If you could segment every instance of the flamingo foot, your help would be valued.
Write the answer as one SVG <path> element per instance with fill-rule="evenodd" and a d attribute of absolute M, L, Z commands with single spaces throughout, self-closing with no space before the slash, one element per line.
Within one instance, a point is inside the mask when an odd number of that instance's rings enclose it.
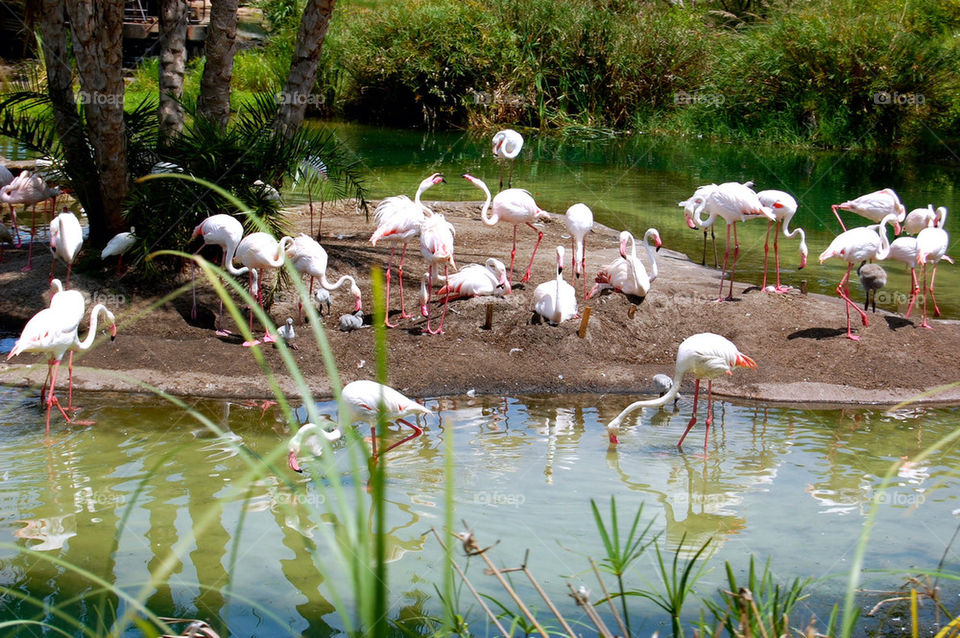
<path fill-rule="evenodd" d="M 243 342 L 242 346 L 245 347 L 251 347 L 256 346 L 261 344 L 261 342 L 258 338 L 257 340 Z"/>
<path fill-rule="evenodd" d="M 861 337 L 852 333 L 848 332 L 847 334 L 847 338 L 854 341 L 860 341 Z"/>
<path fill-rule="evenodd" d="M 21 267 L 21 272 L 27 272 L 32 270 L 32 266 L 28 266 L 30 265 L 26 266 L 25 265 L 22 269 Z"/>
<path fill-rule="evenodd" d="M 390 328 L 394 328 L 398 327 L 398 324 L 394 323 L 390 323 L 389 318 L 385 315 L 384 323 L 386 327 Z"/>
<path fill-rule="evenodd" d="M 926 319 L 924 319 L 920 325 L 919 327 L 930 329 L 932 330 L 933 326 L 928 323 Z"/>
<path fill-rule="evenodd" d="M 228 330 L 220 329 L 221 330 L 217 330 L 215 334 L 219 337 L 228 337 L 233 336 L 232 332 Z"/>
<path fill-rule="evenodd" d="M 277 340 L 276 336 L 266 332 L 262 340 L 263 343 L 273 343 Z"/>
<path fill-rule="evenodd" d="M 88 419 L 83 420 L 72 420 L 71 425 L 84 427 L 96 425 L 96 421 Z"/>

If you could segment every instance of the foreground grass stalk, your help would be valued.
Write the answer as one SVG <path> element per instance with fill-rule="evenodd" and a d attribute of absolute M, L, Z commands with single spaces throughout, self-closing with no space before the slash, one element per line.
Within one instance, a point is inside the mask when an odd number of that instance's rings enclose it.
<path fill-rule="evenodd" d="M 386 477 L 387 455 L 383 454 L 372 460 L 371 474 L 370 478 L 374 520 L 374 602 L 372 623 L 370 627 L 373 636 L 386 636 L 388 628 L 387 571 L 385 539 L 386 535 Z M 387 356 L 386 347 L 384 282 L 382 272 L 379 268 L 374 268 L 371 273 L 374 311 L 373 316 L 373 324 L 375 328 L 377 380 L 382 384 L 387 385 Z M 376 427 L 376 438 L 377 442 L 386 440 L 387 426 L 385 414 L 382 406 L 378 413 Z"/>

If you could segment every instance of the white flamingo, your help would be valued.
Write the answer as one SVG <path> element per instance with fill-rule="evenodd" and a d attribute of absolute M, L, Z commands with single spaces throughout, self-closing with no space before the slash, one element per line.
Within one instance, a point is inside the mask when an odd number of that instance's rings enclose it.
<path fill-rule="evenodd" d="M 701 204 L 703 200 L 712 190 L 717 188 L 717 184 L 708 184 L 697 188 L 694 194 L 686 200 L 679 202 L 679 206 L 683 207 L 685 221 L 690 229 L 698 230 L 695 220 L 695 209 Z M 712 242 L 714 253 L 714 268 L 719 267 L 719 262 L 718 253 L 714 231 L 714 227 L 710 225 L 709 229 L 703 228 L 703 247 L 701 265 L 706 265 L 706 254 L 708 231 Z"/>
<path fill-rule="evenodd" d="M 49 199 L 54 200 L 60 193 L 60 189 L 56 187 L 50 187 L 40 175 L 24 171 L 17 176 L 8 184 L 0 189 L 0 200 L 10 206 L 12 218 L 16 229 L 16 217 L 14 213 L 14 204 L 22 204 L 24 213 L 28 205 L 32 207 L 31 241 L 28 253 L 28 263 L 22 270 L 26 271 L 32 269 L 32 253 L 33 241 L 36 235 L 36 204 Z M 51 205 L 51 210 L 55 210 L 55 203 Z"/>
<path fill-rule="evenodd" d="M 701 379 L 706 379 L 708 383 L 707 414 L 704 444 L 704 453 L 706 454 L 710 426 L 713 420 L 712 409 L 712 380 L 726 375 L 731 375 L 735 367 L 757 368 L 757 364 L 748 356 L 740 352 L 732 342 L 722 336 L 711 333 L 699 333 L 686 338 L 678 347 L 675 372 L 669 390 L 658 398 L 634 402 L 621 411 L 607 426 L 610 444 L 618 444 L 617 432 L 622 421 L 629 413 L 644 407 L 657 407 L 662 406 L 673 400 L 678 393 L 683 376 L 689 371 L 695 376 L 695 388 L 693 402 L 693 413 L 687 426 L 676 446 L 681 449 L 683 441 L 696 422 L 697 405 Z"/>
<path fill-rule="evenodd" d="M 875 222 L 879 222 L 893 213 L 894 217 L 892 223 L 895 235 L 899 235 L 901 231 L 901 224 L 905 219 L 906 211 L 896 192 L 889 188 L 885 188 L 836 205 L 832 205 L 832 209 L 845 232 L 846 229 L 837 209 L 856 213 Z"/>
<path fill-rule="evenodd" d="M 206 245 L 217 245 L 222 249 L 223 253 L 221 265 L 230 275 L 237 277 L 247 274 L 249 269 L 245 267 L 236 268 L 233 263 L 237 248 L 243 236 L 243 227 L 240 221 L 228 214 L 217 214 L 208 217 L 195 227 L 190 239 L 200 236 L 204 240 L 201 249 Z M 220 298 L 216 335 L 228 337 L 231 333 L 222 328 L 223 306 L 223 300 Z M 193 291 L 193 304 L 191 312 L 191 317 L 196 318 L 197 307 L 195 277 L 195 268 L 192 268 L 194 282 Z"/>
<path fill-rule="evenodd" d="M 620 257 L 601 269 L 596 276 L 596 283 L 587 296 L 588 300 L 603 289 L 610 288 L 628 295 L 645 297 L 652 283 L 658 276 L 659 272 L 655 253 L 663 245 L 657 229 L 651 228 L 645 232 L 643 242 L 652 267 L 649 274 L 637 254 L 635 239 L 631 233 L 625 230 L 620 233 Z M 627 253 L 627 243 L 631 245 L 631 252 Z M 654 245 L 650 243 L 652 238 Z"/>
<path fill-rule="evenodd" d="M 52 281 L 57 256 L 67 264 L 67 273 L 64 284 L 68 285 L 73 263 L 83 244 L 83 237 L 82 228 L 78 219 L 74 214 L 65 208 L 50 222 L 50 249 L 53 255 L 50 278 Z"/>
<path fill-rule="evenodd" d="M 480 296 L 502 296 L 511 293 L 511 288 L 507 276 L 506 268 L 502 262 L 494 258 L 488 258 L 483 265 L 479 264 L 470 264 L 451 274 L 447 278 L 444 286 L 436 293 L 440 296 L 448 296 L 453 299 L 465 297 Z"/>
<path fill-rule="evenodd" d="M 136 244 L 135 228 L 131 226 L 130 231 L 122 232 L 117 234 L 112 238 L 108 242 L 101 252 L 101 260 L 114 255 L 118 256 L 118 260 L 116 269 L 116 273 L 119 277 L 122 267 L 122 255 Z"/>
<path fill-rule="evenodd" d="M 906 214 L 903 224 L 903 232 L 912 235 L 916 235 L 922 230 L 927 227 L 935 225 L 939 214 L 939 210 L 935 211 L 932 205 L 928 205 L 928 207 L 915 209 Z"/>
<path fill-rule="evenodd" d="M 410 318 L 405 309 L 402 275 L 403 265 L 408 244 L 418 236 L 425 217 L 433 212 L 421 203 L 421 194 L 434 185 L 445 182 L 442 173 L 435 173 L 421 181 L 412 202 L 405 194 L 386 198 L 375 209 L 374 217 L 377 227 L 370 239 L 372 245 L 376 246 L 379 241 L 386 241 L 392 245 L 386 273 L 385 324 L 389 327 L 397 327 L 389 322 L 389 302 L 391 271 L 397 243 L 402 245 L 400 260 L 398 267 L 398 279 L 401 301 L 401 318 Z"/>
<path fill-rule="evenodd" d="M 890 243 L 887 259 L 898 261 L 904 263 L 911 278 L 911 290 L 908 307 L 904 317 L 909 318 L 911 312 L 920 291 L 919 283 L 916 275 L 917 253 L 917 246 L 916 237 L 908 236 L 901 236 Z"/>
<path fill-rule="evenodd" d="M 321 456 L 323 451 L 323 445 L 320 438 L 325 439 L 328 443 L 332 443 L 342 438 L 342 431 L 337 427 L 329 431 L 314 423 L 307 423 L 302 425 L 288 443 L 288 466 L 295 472 L 303 472 L 298 460 L 302 447 L 306 447 L 313 456 Z"/>
<path fill-rule="evenodd" d="M 926 306 L 926 297 L 928 289 L 933 302 L 935 316 L 940 316 L 940 311 L 937 305 L 934 292 L 934 285 L 937 266 L 941 258 L 953 262 L 946 254 L 949 244 L 949 236 L 945 229 L 947 212 L 946 207 L 939 207 L 938 212 L 937 225 L 925 228 L 916 236 L 917 252 L 917 264 L 921 266 L 923 284 L 921 288 L 923 292 L 923 316 L 921 327 L 933 328 L 927 321 Z M 929 289 L 926 283 L 926 270 L 928 262 L 933 264 L 933 271 L 931 275 Z"/>
<path fill-rule="evenodd" d="M 555 279 L 542 283 L 535 288 L 531 305 L 531 309 L 551 324 L 557 324 L 577 316 L 577 305 L 575 288 L 563 279 L 564 246 L 557 246 L 556 250 L 557 260 L 556 275 Z"/>
<path fill-rule="evenodd" d="M 455 230 L 452 224 L 446 221 L 443 215 L 435 214 L 426 218 L 422 224 L 420 235 L 420 241 L 421 253 L 428 263 L 429 284 L 427 289 L 428 295 L 428 302 L 433 286 L 433 280 L 437 278 L 436 267 L 442 263 L 444 267 L 444 281 L 449 277 L 449 266 L 456 268 L 454 257 L 454 240 Z M 436 330 L 431 329 L 430 322 L 429 309 L 426 314 L 427 320 L 426 330 L 430 334 L 439 334 L 443 332 L 442 328 L 448 305 L 449 297 L 444 295 L 444 305 L 439 325 Z M 422 304 L 421 309 L 428 308 L 427 304 Z"/>
<path fill-rule="evenodd" d="M 240 262 L 249 269 L 250 286 L 251 296 L 255 292 L 258 304 L 262 308 L 263 269 L 278 269 L 284 264 L 285 250 L 293 242 L 293 238 L 284 235 L 279 242 L 267 232 L 256 232 L 248 235 L 242 239 L 236 250 L 236 255 Z M 269 343 L 276 341 L 276 337 L 267 330 L 262 342 Z M 249 347 L 260 344 L 261 340 L 253 340 L 243 342 L 244 347 Z M 250 331 L 254 330 L 252 305 L 249 311 Z"/>
<path fill-rule="evenodd" d="M 865 261 L 886 259 L 889 253 L 889 242 L 886 235 L 885 224 L 895 222 L 897 215 L 892 213 L 884 217 L 879 224 L 850 229 L 837 236 L 819 257 L 820 264 L 831 257 L 841 259 L 849 263 L 846 272 L 837 287 L 837 293 L 846 302 L 847 330 L 847 337 L 852 340 L 860 340 L 859 335 L 852 334 L 850 323 L 850 308 L 853 307 L 861 316 L 863 326 L 869 326 L 867 316 L 849 297 L 848 282 L 853 265 Z"/>
<path fill-rule="evenodd" d="M 735 182 L 727 182 L 717 186 L 701 187 L 690 201 L 684 202 L 685 212 L 689 205 L 693 212 L 692 220 L 689 216 L 686 221 L 691 228 L 711 228 L 718 218 L 723 218 L 727 226 L 727 238 L 719 289 L 718 301 L 724 300 L 722 293 L 730 249 L 730 235 L 733 230 L 734 252 L 730 275 L 730 286 L 727 300 L 733 300 L 733 287 L 736 265 L 739 254 L 739 244 L 737 236 L 736 223 L 764 217 L 772 221 L 777 220 L 770 209 L 762 205 L 757 195 L 748 185 Z M 704 212 L 708 215 L 706 220 L 701 219 Z"/>
<path fill-rule="evenodd" d="M 361 310 L 361 292 L 354 278 L 349 275 L 343 275 L 336 282 L 332 283 L 328 280 L 326 273 L 328 261 L 328 254 L 316 240 L 302 233 L 293 239 L 286 251 L 286 255 L 298 273 L 310 275 L 309 295 L 313 295 L 314 278 L 318 278 L 323 289 L 330 291 L 336 290 L 346 284 L 350 284 L 350 291 L 355 300 L 353 312 Z M 302 317 L 302 300 L 298 304 L 298 322 Z"/>
<path fill-rule="evenodd" d="M 765 190 L 757 193 L 758 198 L 763 206 L 769 208 L 776 218 L 776 229 L 774 235 L 774 246 L 776 277 L 776 284 L 768 290 L 778 293 L 783 293 L 789 291 L 791 287 L 781 285 L 780 278 L 780 264 L 778 246 L 778 238 L 782 228 L 783 235 L 787 238 L 791 238 L 799 234 L 800 240 L 799 248 L 801 260 L 798 270 L 806 266 L 808 255 L 808 248 L 805 241 L 805 233 L 803 229 L 798 227 L 790 231 L 789 224 L 797 210 L 797 202 L 791 195 L 783 191 L 775 190 Z M 768 256 L 769 248 L 769 236 L 773 222 L 768 222 L 767 234 L 764 249 L 764 273 L 761 289 L 767 291 Z"/>
<path fill-rule="evenodd" d="M 568 208 L 565 215 L 565 224 L 571 235 L 572 253 L 571 284 L 578 277 L 583 278 L 584 295 L 586 292 L 585 257 L 585 236 L 592 230 L 594 223 L 592 211 L 585 204 L 577 203 Z"/>
<path fill-rule="evenodd" d="M 512 176 L 515 158 L 520 154 L 524 141 L 522 135 L 513 129 L 504 129 L 497 132 L 494 136 L 492 142 L 492 148 L 493 156 L 499 160 L 501 169 L 500 176 L 499 190 L 503 191 L 503 181 L 504 165 L 505 161 L 509 161 L 510 165 L 510 169 L 508 179 L 508 188 L 512 187 Z"/>
<path fill-rule="evenodd" d="M 492 212 L 488 216 L 488 211 L 491 207 L 491 193 L 483 181 L 468 174 L 462 176 L 485 193 L 486 199 L 481 212 L 481 217 L 484 223 L 489 226 L 495 225 L 501 220 L 514 226 L 509 281 L 513 285 L 513 275 L 516 252 L 516 243 L 517 229 L 520 224 L 526 224 L 539 235 L 533 250 L 529 264 L 521 282 L 529 281 L 532 266 L 536 252 L 543 238 L 543 233 L 533 224 L 540 219 L 549 221 L 551 217 L 549 213 L 539 208 L 530 193 L 522 189 L 510 188 L 500 192 L 492 200 Z"/>

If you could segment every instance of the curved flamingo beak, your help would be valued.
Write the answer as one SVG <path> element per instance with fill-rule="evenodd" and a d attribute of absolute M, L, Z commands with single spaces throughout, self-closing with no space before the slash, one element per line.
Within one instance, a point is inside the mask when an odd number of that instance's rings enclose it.
<path fill-rule="evenodd" d="M 357 296 L 355 300 L 355 305 L 354 312 L 357 312 L 361 310 L 361 297 Z"/>
<path fill-rule="evenodd" d="M 798 269 L 802 269 L 806 266 L 807 262 L 807 255 L 802 253 L 801 257 L 801 261 L 800 265 Z"/>
<path fill-rule="evenodd" d="M 626 258 L 626 243 L 628 243 L 624 240 L 620 241 L 619 253 L 622 258 Z"/>
<path fill-rule="evenodd" d="M 114 324 L 110 326 L 111 337 L 111 341 L 115 340 L 117 331 L 116 325 Z"/>
<path fill-rule="evenodd" d="M 512 288 L 505 271 L 500 271 L 500 277 L 498 282 L 498 286 L 504 290 L 504 294 L 509 294 L 512 292 Z"/>
<path fill-rule="evenodd" d="M 689 228 L 692 229 L 696 230 L 697 226 L 695 222 L 692 217 L 685 215 L 685 220 Z"/>
<path fill-rule="evenodd" d="M 902 228 L 899 222 L 895 221 L 893 224 L 894 231 L 895 235 L 899 236 L 902 232 Z"/>
<path fill-rule="evenodd" d="M 290 469 L 298 473 L 302 473 L 302 469 L 299 465 L 296 453 L 291 451 L 288 456 L 288 465 Z"/>

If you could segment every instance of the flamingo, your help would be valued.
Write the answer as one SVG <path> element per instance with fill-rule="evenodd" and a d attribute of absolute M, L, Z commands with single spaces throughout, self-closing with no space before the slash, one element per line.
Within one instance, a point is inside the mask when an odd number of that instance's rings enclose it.
<path fill-rule="evenodd" d="M 923 319 L 920 327 L 933 328 L 927 321 L 926 308 L 926 295 L 927 291 L 926 278 L 926 268 L 928 263 L 933 263 L 933 271 L 930 279 L 929 292 L 933 300 L 935 316 L 940 316 L 940 311 L 937 305 L 934 293 L 934 284 L 937 265 L 941 259 L 946 259 L 952 263 L 952 259 L 945 255 L 949 244 L 949 236 L 945 229 L 947 211 L 946 207 L 939 207 L 938 212 L 937 226 L 927 227 L 920 231 L 916 238 L 917 250 L 917 264 L 921 265 L 923 284 Z"/>
<path fill-rule="evenodd" d="M 733 300 L 733 287 L 736 265 L 739 254 L 739 243 L 737 238 L 736 223 L 763 216 L 772 221 L 777 220 L 769 208 L 762 205 L 757 195 L 748 185 L 735 182 L 727 182 L 714 187 L 703 187 L 696 192 L 693 203 L 688 200 L 685 210 L 692 203 L 693 218 L 687 217 L 688 227 L 711 228 L 718 217 L 723 217 L 727 226 L 727 239 L 723 265 L 721 273 L 718 301 L 724 301 L 722 293 L 730 249 L 730 233 L 732 227 L 734 240 L 734 252 L 730 275 L 730 287 L 726 300 Z M 701 216 L 705 210 L 709 217 L 703 221 Z"/>
<path fill-rule="evenodd" d="M 697 188 L 693 196 L 686 200 L 679 202 L 679 206 L 683 207 L 685 220 L 688 226 L 692 229 L 697 229 L 694 219 L 694 212 L 696 207 L 711 190 L 717 188 L 717 184 L 709 184 Z M 710 226 L 709 232 L 714 250 L 714 268 L 719 267 L 719 262 L 715 236 L 713 226 Z M 708 229 L 703 229 L 703 248 L 701 264 L 705 266 L 706 262 L 706 249 L 707 245 Z"/>
<path fill-rule="evenodd" d="M 397 243 L 402 245 L 400 260 L 398 267 L 398 278 L 401 301 L 401 318 L 410 318 L 405 309 L 402 275 L 404 259 L 408 244 L 420 234 L 421 225 L 428 214 L 432 216 L 432 211 L 421 203 L 421 194 L 434 185 L 445 182 L 442 173 L 435 173 L 421 181 L 412 202 L 405 194 L 386 198 L 375 209 L 374 216 L 377 227 L 370 240 L 375 247 L 378 241 L 389 241 L 392 245 L 386 273 L 385 324 L 389 327 L 397 327 L 389 322 L 389 296 L 392 265 Z"/>
<path fill-rule="evenodd" d="M 10 207 L 14 225 L 19 240 L 19 233 L 16 228 L 16 217 L 14 213 L 14 204 L 21 204 L 25 213 L 27 206 L 32 206 L 31 242 L 28 252 L 28 263 L 22 270 L 29 271 L 32 267 L 32 253 L 33 239 L 36 233 L 36 204 L 47 199 L 55 199 L 60 193 L 60 189 L 56 187 L 49 187 L 41 176 L 25 171 L 16 176 L 9 184 L 0 188 L 0 201 L 7 203 Z M 22 244 L 18 243 L 18 247 Z"/>
<path fill-rule="evenodd" d="M 939 214 L 939 208 L 936 212 L 931 204 L 924 208 L 918 208 L 911 211 L 906 215 L 903 224 L 903 232 L 912 235 L 916 235 L 924 228 L 935 225 Z"/>
<path fill-rule="evenodd" d="M 297 458 L 300 454 L 301 448 L 306 446 L 314 456 L 320 456 L 323 451 L 321 437 L 330 443 L 334 442 L 342 438 L 342 433 L 339 427 L 329 431 L 314 423 L 307 423 L 302 425 L 288 443 L 288 465 L 294 472 L 303 473 Z"/>
<path fill-rule="evenodd" d="M 354 278 L 349 275 L 343 275 L 334 284 L 329 281 L 326 274 L 328 259 L 327 252 L 318 242 L 308 235 L 302 233 L 293 239 L 286 251 L 286 255 L 298 273 L 310 275 L 309 295 L 313 295 L 314 278 L 319 278 L 323 290 L 333 291 L 348 283 L 350 284 L 350 292 L 355 297 L 354 312 L 361 310 L 361 292 Z M 302 300 L 298 304 L 298 321 L 302 320 Z"/>
<path fill-rule="evenodd" d="M 908 307 L 904 317 L 909 318 L 913 306 L 920 291 L 920 288 L 916 274 L 917 254 L 917 243 L 915 237 L 905 236 L 901 236 L 890 243 L 887 259 L 891 259 L 904 263 L 911 277 L 911 292 Z"/>
<path fill-rule="evenodd" d="M 625 416 L 639 408 L 664 406 L 678 394 L 683 376 L 688 372 L 692 372 L 695 378 L 695 386 L 693 402 L 693 413 L 687 427 L 677 444 L 679 450 L 685 438 L 696 422 L 697 404 L 701 380 L 705 378 L 708 382 L 707 417 L 705 423 L 704 455 L 706 454 L 710 427 L 713 421 L 712 406 L 712 381 L 724 375 L 731 375 L 735 367 L 757 368 L 755 361 L 743 353 L 729 340 L 719 335 L 711 333 L 699 333 L 686 338 L 680 345 L 677 354 L 675 372 L 670 389 L 658 398 L 634 402 L 621 411 L 607 426 L 610 444 L 618 444 L 617 431 Z"/>
<path fill-rule="evenodd" d="M 56 257 L 60 257 L 67 265 L 67 275 L 64 283 L 68 285 L 73 263 L 83 244 L 83 236 L 80 222 L 74 214 L 64 208 L 60 214 L 51 221 L 50 228 L 50 249 L 54 256 L 52 262 L 50 278 L 52 281 L 56 262 Z"/>
<path fill-rule="evenodd" d="M 881 260 L 886 259 L 889 254 L 889 242 L 886 235 L 885 224 L 895 222 L 897 215 L 892 213 L 884 217 L 879 224 L 850 229 L 837 236 L 819 257 L 820 264 L 832 257 L 840 258 L 848 263 L 847 271 L 837 287 L 837 293 L 846 303 L 847 325 L 847 337 L 852 340 L 860 340 L 859 335 L 852 335 L 850 324 L 850 310 L 851 306 L 860 314 L 864 327 L 869 325 L 867 316 L 850 298 L 847 286 L 851 270 L 854 264 L 872 259 Z"/>
<path fill-rule="evenodd" d="M 577 316 L 577 309 L 576 292 L 573 286 L 565 281 L 562 274 L 564 257 L 564 246 L 557 246 L 556 250 L 557 260 L 556 275 L 555 279 L 542 283 L 535 288 L 531 305 L 531 309 L 550 323 L 555 325 Z"/>
<path fill-rule="evenodd" d="M 645 232 L 643 241 L 651 264 L 651 273 L 648 274 L 642 262 L 637 256 L 635 239 L 631 233 L 625 230 L 620 233 L 620 257 L 600 270 L 596 277 L 596 283 L 587 296 L 587 300 L 605 288 L 610 288 L 628 295 L 640 297 L 645 297 L 653 280 L 658 277 L 658 268 L 656 258 L 656 252 L 662 245 L 659 233 L 655 228 L 650 228 Z M 626 250 L 628 242 L 632 248 L 629 257 Z M 655 243 L 655 248 L 649 243 L 652 238 Z"/>
<path fill-rule="evenodd" d="M 552 218 L 549 213 L 539 208 L 527 190 L 510 188 L 500 192 L 492 200 L 492 212 L 488 217 L 488 211 L 491 206 L 491 194 L 484 181 L 464 173 L 463 177 L 485 193 L 486 199 L 481 212 L 481 218 L 486 225 L 491 226 L 502 220 L 514 226 L 509 280 L 512 286 L 516 246 L 517 227 L 521 224 L 525 224 L 539 234 L 528 267 L 520 282 L 525 282 L 529 280 L 532 266 L 536 252 L 543 238 L 543 234 L 533 223 L 541 219 L 548 221 Z"/>
<path fill-rule="evenodd" d="M 77 330 L 86 310 L 86 301 L 82 293 L 76 290 L 64 290 L 62 282 L 58 279 L 51 279 L 50 286 L 52 293 L 48 307 L 52 309 L 61 317 L 64 326 L 72 326 L 72 330 Z M 73 409 L 72 400 L 73 351 L 71 347 L 68 359 L 68 411 Z M 49 377 L 49 373 L 41 389 L 41 403 L 43 403 L 46 388 Z"/>
<path fill-rule="evenodd" d="M 870 303 L 871 295 L 873 300 L 873 311 L 876 312 L 876 292 L 884 287 L 887 282 L 887 273 L 879 264 L 871 263 L 861 263 L 856 270 L 865 292 L 865 302 L 864 311 L 867 311 Z"/>
<path fill-rule="evenodd" d="M 262 291 L 263 269 L 278 269 L 283 265 L 285 254 L 285 249 L 294 242 L 293 238 L 284 235 L 279 242 L 271 235 L 264 232 L 254 232 L 243 238 L 237 247 L 236 254 L 241 263 L 249 269 L 250 287 L 251 295 L 256 294 L 258 304 L 262 307 Z M 262 342 L 269 343 L 276 341 L 276 337 L 267 330 Z M 243 342 L 244 347 L 249 347 L 260 344 L 261 340 L 253 340 Z M 251 305 L 249 312 L 250 330 L 253 331 L 253 314 Z"/>
<path fill-rule="evenodd" d="M 273 186 L 264 182 L 263 180 L 258 179 L 253 182 L 254 190 L 261 198 L 274 205 L 279 206 L 282 204 L 282 199 L 279 191 Z"/>
<path fill-rule="evenodd" d="M 568 208 L 565 215 L 565 224 L 571 235 L 572 251 L 572 263 L 571 284 L 577 276 L 583 278 L 584 296 L 586 294 L 585 259 L 585 236 L 593 229 L 593 214 L 589 207 L 581 203 L 577 203 Z"/>
<path fill-rule="evenodd" d="M 510 161 L 510 169 L 508 177 L 508 189 L 512 184 L 512 175 L 514 164 L 514 160 L 521 152 L 524 140 L 521 134 L 512 129 L 503 129 L 495 134 L 492 141 L 492 151 L 495 158 L 499 159 L 501 168 L 500 175 L 499 191 L 503 191 L 503 176 L 505 159 Z"/>
<path fill-rule="evenodd" d="M 237 277 L 249 273 L 247 267 L 235 268 L 233 262 L 237 248 L 243 236 L 243 227 L 240 221 L 228 214 L 217 214 L 208 217 L 195 227 L 190 239 L 200 236 L 204 239 L 201 248 L 209 244 L 218 246 L 223 250 L 222 266 L 230 275 Z M 222 329 L 223 305 L 224 300 L 220 299 L 216 335 L 221 336 L 229 336 L 231 333 Z M 193 268 L 194 278 L 192 315 L 195 319 L 197 308 L 195 278 L 195 268 Z"/>
<path fill-rule="evenodd" d="M 121 272 L 122 264 L 122 255 L 136 244 L 135 228 L 131 226 L 130 231 L 118 233 L 112 238 L 108 242 L 101 252 L 101 260 L 105 259 L 110 256 L 117 255 L 118 259 L 116 273 L 119 276 Z"/>
<path fill-rule="evenodd" d="M 13 174 L 4 165 L 0 164 L 0 194 L 4 193 L 7 186 L 11 184 L 15 178 Z M 15 213 L 13 203 L 9 203 L 10 210 L 13 229 L 16 237 L 16 247 L 19 248 L 22 246 L 22 241 L 20 237 Z"/>
<path fill-rule="evenodd" d="M 46 436 L 49 437 L 51 409 L 55 404 L 67 423 L 73 423 L 55 396 L 56 377 L 63 355 L 71 348 L 86 350 L 90 348 L 96 336 L 99 314 L 104 313 L 111 324 L 111 339 L 116 337 L 116 327 L 113 314 L 102 304 L 97 304 L 91 311 L 89 328 L 87 336 L 82 342 L 78 336 L 78 324 L 73 324 L 74 314 L 62 312 L 62 306 L 55 306 L 52 299 L 51 307 L 39 311 L 27 323 L 14 347 L 8 355 L 7 360 L 24 352 L 45 352 L 49 354 L 48 369 L 49 389 L 45 397 L 46 409 Z M 65 293 L 57 293 L 54 298 Z"/>
<path fill-rule="evenodd" d="M 790 194 L 777 190 L 764 190 L 756 194 L 762 205 L 770 209 L 776 218 L 776 228 L 774 236 L 774 245 L 776 276 L 776 284 L 769 290 L 778 293 L 783 293 L 789 291 L 791 287 L 780 285 L 780 265 L 778 247 L 778 238 L 782 227 L 783 236 L 791 238 L 799 233 L 800 239 L 799 249 L 801 260 L 798 270 L 806 266 L 808 254 L 808 250 L 805 240 L 805 231 L 801 228 L 789 229 L 789 224 L 797 210 L 797 202 Z M 764 249 L 764 274 L 761 289 L 767 291 L 767 259 L 769 248 L 769 235 L 773 222 L 768 222 L 767 234 Z"/>
<path fill-rule="evenodd" d="M 453 298 L 494 295 L 499 296 L 510 294 L 511 288 L 505 266 L 501 261 L 494 258 L 488 258 L 483 265 L 479 264 L 469 264 L 447 277 L 445 285 L 436 293 L 441 296 L 449 296 Z"/>
<path fill-rule="evenodd" d="M 420 237 L 421 253 L 428 263 L 429 281 L 427 291 L 428 302 L 433 286 L 433 281 L 437 276 L 436 269 L 439 264 L 444 264 L 444 280 L 448 279 L 450 266 L 456 267 L 454 259 L 454 240 L 455 230 L 452 224 L 446 221 L 443 215 L 435 214 L 426 218 L 421 226 Z M 432 334 L 439 334 L 443 332 L 442 328 L 448 305 L 449 296 L 445 296 L 443 310 L 439 325 L 436 330 L 431 330 L 429 310 L 426 314 L 427 320 L 427 333 Z M 427 309 L 426 304 L 422 304 L 422 309 Z"/>
<path fill-rule="evenodd" d="M 838 209 L 854 212 L 875 222 L 879 222 L 891 214 L 894 214 L 893 226 L 895 235 L 899 235 L 901 231 L 901 223 L 905 219 L 906 211 L 897 194 L 891 188 L 885 188 L 836 205 L 832 205 L 832 209 L 845 232 L 846 229 L 838 213 Z"/>

